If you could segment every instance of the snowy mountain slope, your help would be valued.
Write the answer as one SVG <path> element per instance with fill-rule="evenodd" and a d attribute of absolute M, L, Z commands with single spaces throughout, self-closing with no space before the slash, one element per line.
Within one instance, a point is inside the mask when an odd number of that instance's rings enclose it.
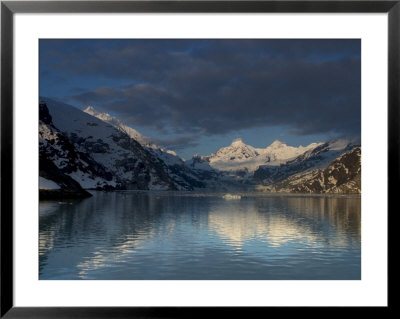
<path fill-rule="evenodd" d="M 46 104 L 54 124 L 71 142 L 78 151 L 89 155 L 94 161 L 107 169 L 112 175 L 114 180 L 121 188 L 132 189 L 153 189 L 172 190 L 177 188 L 173 181 L 168 175 L 163 166 L 152 154 L 145 149 L 135 140 L 122 131 L 117 129 L 112 125 L 79 110 L 69 105 L 49 99 L 42 98 Z M 83 182 L 80 176 L 75 174 L 71 176 L 79 182 Z"/>
<path fill-rule="evenodd" d="M 136 130 L 131 127 L 124 124 L 118 119 L 109 115 L 108 113 L 104 113 L 97 111 L 93 106 L 88 106 L 84 111 L 84 112 L 112 125 L 114 127 L 124 133 L 125 133 L 138 142 L 145 148 L 158 158 L 162 160 L 166 165 L 182 165 L 183 161 L 175 152 L 170 150 L 166 150 L 153 143 L 150 138 L 143 135 Z"/>
<path fill-rule="evenodd" d="M 142 147 L 152 154 L 155 158 L 159 160 L 164 169 L 175 184 L 177 189 L 188 190 L 192 190 L 195 188 L 204 188 L 205 186 L 204 181 L 203 183 L 204 176 L 198 172 L 192 170 L 186 166 L 184 161 L 174 152 L 170 150 L 166 150 L 151 142 L 151 139 L 142 135 L 136 130 L 124 124 L 118 119 L 109 115 L 110 114 L 98 112 L 91 105 L 84 110 L 84 112 L 93 116 L 111 125 L 120 131 L 127 134 L 133 139 L 140 143 Z"/>
<path fill-rule="evenodd" d="M 277 140 L 269 146 L 263 150 L 263 154 L 267 157 L 268 163 L 267 165 L 279 165 L 286 162 L 292 158 L 294 158 L 300 155 L 309 150 L 313 149 L 323 143 L 312 143 L 304 147 L 301 145 L 297 147 L 288 146 L 288 145 Z"/>
<path fill-rule="evenodd" d="M 110 124 L 128 135 L 132 138 L 139 142 L 142 146 L 147 146 L 151 144 L 151 139 L 148 137 L 144 136 L 141 134 L 136 130 L 124 124 L 118 119 L 109 115 L 108 113 L 104 113 L 97 111 L 94 107 L 90 106 L 89 106 L 82 111 L 101 120 Z"/>
<path fill-rule="evenodd" d="M 136 130 L 125 125 L 119 120 L 106 113 L 97 112 L 93 107 L 88 107 L 83 111 L 94 116 L 103 121 L 107 122 L 119 130 L 126 133 L 141 143 L 143 147 L 156 157 L 161 162 L 168 174 L 175 183 L 178 189 L 192 190 L 196 188 L 223 187 L 231 186 L 232 182 L 236 182 L 227 176 L 223 176 L 218 170 L 211 167 L 209 163 L 209 159 L 206 157 L 195 155 L 191 160 L 185 161 L 179 157 L 176 153 L 170 150 L 166 150 L 151 142 L 151 138 L 145 138 Z"/>
<path fill-rule="evenodd" d="M 82 187 L 87 188 L 103 188 L 106 186 L 111 186 L 115 187 L 116 183 L 111 173 L 103 166 L 95 161 L 86 153 L 78 150 L 65 134 L 61 133 L 55 126 L 46 104 L 40 104 L 39 109 L 39 153 L 42 161 L 46 159 L 54 163 L 60 172 L 74 178 L 78 178 Z"/>
<path fill-rule="evenodd" d="M 154 144 L 153 144 L 146 149 L 161 161 L 165 169 L 177 185 L 179 185 L 178 189 L 191 190 L 198 188 L 202 188 L 206 187 L 205 179 L 208 179 L 199 172 L 188 167 L 183 160 L 172 151 L 161 148 Z"/>
<path fill-rule="evenodd" d="M 39 198 L 42 199 L 70 198 L 83 198 L 92 196 L 90 193 L 83 189 L 79 183 L 75 180 L 66 174 L 62 173 L 54 163 L 46 157 L 40 156 L 39 159 Z"/>
<path fill-rule="evenodd" d="M 246 144 L 240 139 L 234 140 L 231 145 L 221 148 L 215 153 L 208 156 L 195 155 L 192 159 L 185 161 L 172 151 L 166 150 L 156 145 L 148 138 L 108 114 L 98 112 L 92 107 L 85 108 L 85 112 L 66 104 L 43 98 L 46 103 L 40 106 L 39 140 L 40 156 L 49 168 L 53 164 L 61 174 L 85 188 L 116 189 L 191 190 L 202 188 L 219 190 L 240 189 L 252 189 L 255 185 L 274 186 L 274 191 L 279 191 L 277 184 L 286 180 L 287 184 L 278 187 L 294 191 L 307 191 L 294 182 L 302 180 L 310 192 L 318 192 L 309 185 L 308 180 L 318 180 L 321 184 L 326 176 L 321 173 L 332 161 L 356 146 L 345 140 L 335 140 L 324 143 L 313 143 L 307 146 L 291 147 L 277 140 L 266 148 L 256 148 Z M 321 192 L 346 192 L 355 187 L 351 182 L 348 186 L 326 184 Z M 56 176 L 47 175 L 44 169 L 43 182 L 49 186 Z M 300 178 L 297 175 L 308 173 L 312 175 Z M 337 174 L 332 169 L 331 180 Z"/>
<path fill-rule="evenodd" d="M 244 171 L 252 173 L 262 165 L 277 166 L 288 161 L 288 160 L 293 159 L 307 151 L 314 148 L 320 144 L 316 143 L 313 143 L 305 147 L 302 146 L 296 147 L 289 146 L 277 140 L 275 141 L 269 146 L 265 148 L 255 148 L 244 143 L 242 139 L 235 139 L 230 146 L 224 147 L 207 157 L 211 167 L 223 171 Z"/>
<path fill-rule="evenodd" d="M 268 185 L 285 179 L 292 175 L 318 168 L 321 169 L 326 167 L 332 161 L 345 152 L 351 149 L 355 146 L 348 140 L 339 139 L 319 144 L 317 146 L 306 151 L 302 154 L 293 159 L 289 160 L 284 164 L 277 166 L 272 166 L 264 165 L 259 167 L 254 173 L 254 178 L 258 183 L 262 183 L 264 185 Z"/>
<path fill-rule="evenodd" d="M 195 154 L 192 158 L 192 159 L 186 161 L 185 164 L 189 167 L 194 170 L 205 171 L 214 172 L 215 170 L 210 166 L 209 159 L 208 157 Z"/>
<path fill-rule="evenodd" d="M 361 147 L 357 146 L 347 151 L 334 160 L 324 169 L 316 169 L 303 173 L 293 175 L 284 180 L 264 188 L 267 191 L 278 192 L 301 193 L 343 193 L 348 194 L 352 193 L 361 194 Z"/>
<path fill-rule="evenodd" d="M 198 155 L 199 154 L 195 154 L 192 158 L 192 159 L 185 161 L 185 165 L 193 171 L 201 180 L 205 181 L 208 186 L 210 186 L 210 182 L 215 188 L 216 184 L 216 180 L 221 180 L 224 174 L 210 166 L 209 160 L 207 157 Z"/>

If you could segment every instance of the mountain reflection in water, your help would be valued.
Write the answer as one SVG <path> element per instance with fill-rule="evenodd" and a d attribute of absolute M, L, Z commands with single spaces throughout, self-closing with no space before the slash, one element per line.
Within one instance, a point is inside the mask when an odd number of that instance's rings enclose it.
<path fill-rule="evenodd" d="M 259 194 L 241 194 L 241 199 L 229 200 L 223 199 L 223 194 L 128 192 L 93 192 L 94 196 L 85 200 L 40 201 L 39 240 L 39 279 L 147 279 L 272 279 L 361 279 L 361 197 L 329 196 L 294 196 Z"/>

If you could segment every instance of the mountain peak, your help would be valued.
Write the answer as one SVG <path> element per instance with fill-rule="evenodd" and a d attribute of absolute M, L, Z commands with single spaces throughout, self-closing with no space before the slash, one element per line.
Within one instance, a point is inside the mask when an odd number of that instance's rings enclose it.
<path fill-rule="evenodd" d="M 120 125 L 120 121 L 118 119 L 111 117 L 108 113 L 104 113 L 100 112 L 97 110 L 92 106 L 88 106 L 82 111 L 84 112 L 99 119 L 103 121 L 108 121 L 115 122 Z"/>
<path fill-rule="evenodd" d="M 104 114 L 106 113 L 102 113 L 97 110 L 92 106 L 88 106 L 82 111 L 90 115 L 96 116 L 96 115 L 100 114 Z"/>
<path fill-rule="evenodd" d="M 95 109 L 91 106 L 87 106 L 84 110 L 84 112 L 95 112 Z"/>
<path fill-rule="evenodd" d="M 276 140 L 269 146 L 275 147 L 279 147 L 286 146 L 286 144 L 278 140 Z"/>
<path fill-rule="evenodd" d="M 242 139 L 241 138 L 237 138 L 233 140 L 231 144 L 233 146 L 237 146 L 244 145 L 244 143 Z"/>

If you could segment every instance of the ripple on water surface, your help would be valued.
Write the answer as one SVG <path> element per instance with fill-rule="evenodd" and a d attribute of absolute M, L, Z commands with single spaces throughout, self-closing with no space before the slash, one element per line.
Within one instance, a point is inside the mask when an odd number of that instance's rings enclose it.
<path fill-rule="evenodd" d="M 289 196 L 246 193 L 234 194 L 214 193 L 126 192 L 93 192 L 94 196 L 85 200 L 53 201 L 40 201 L 39 238 L 39 265 L 40 279 L 241 279 L 361 279 L 361 197 L 343 196 Z"/>

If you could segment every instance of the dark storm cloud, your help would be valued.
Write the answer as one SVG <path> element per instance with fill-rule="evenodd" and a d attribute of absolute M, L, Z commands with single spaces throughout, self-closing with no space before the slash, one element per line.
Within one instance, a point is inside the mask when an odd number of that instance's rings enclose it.
<path fill-rule="evenodd" d="M 208 134 L 222 134 L 241 129 L 270 125 L 286 125 L 296 134 L 302 135 L 319 133 L 360 134 L 361 82 L 360 41 L 356 40 L 154 40 L 136 40 L 132 41 L 83 41 L 71 44 L 68 50 L 61 50 L 68 42 L 59 42 L 54 48 L 48 43 L 43 43 L 44 47 L 49 46 L 41 55 L 44 64 L 43 71 L 67 74 L 81 84 L 85 77 L 100 78 L 105 83 L 110 80 L 113 85 L 104 85 L 72 95 L 70 99 L 83 105 L 92 104 L 110 112 L 117 113 L 133 124 L 149 126 L 161 130 L 173 129 L 175 133 Z"/>

